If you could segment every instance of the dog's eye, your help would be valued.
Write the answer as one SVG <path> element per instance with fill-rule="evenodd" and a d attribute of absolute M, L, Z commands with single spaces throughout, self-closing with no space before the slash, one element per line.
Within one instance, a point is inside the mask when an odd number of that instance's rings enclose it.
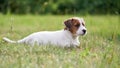
<path fill-rule="evenodd" d="M 82 23 L 83 26 L 86 26 L 84 25 L 86 24 Z"/>
<path fill-rule="evenodd" d="M 81 24 L 77 24 L 76 26 L 75 24 L 75 27 L 79 27 L 80 25 Z"/>

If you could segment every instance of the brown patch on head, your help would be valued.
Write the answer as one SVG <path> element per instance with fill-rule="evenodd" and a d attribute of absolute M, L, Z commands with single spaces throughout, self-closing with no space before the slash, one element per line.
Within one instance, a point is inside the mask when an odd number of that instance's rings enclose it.
<path fill-rule="evenodd" d="M 76 34 L 76 32 L 80 26 L 80 23 L 78 19 L 71 18 L 71 19 L 66 20 L 64 23 L 66 27 L 65 28 L 66 31 L 68 29 L 71 33 Z"/>

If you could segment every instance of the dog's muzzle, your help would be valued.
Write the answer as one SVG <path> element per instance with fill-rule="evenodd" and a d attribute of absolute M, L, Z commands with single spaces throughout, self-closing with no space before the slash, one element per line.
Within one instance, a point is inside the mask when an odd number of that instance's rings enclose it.
<path fill-rule="evenodd" d="M 82 30 L 83 34 L 81 35 L 85 35 L 87 32 L 87 30 L 85 29 Z"/>

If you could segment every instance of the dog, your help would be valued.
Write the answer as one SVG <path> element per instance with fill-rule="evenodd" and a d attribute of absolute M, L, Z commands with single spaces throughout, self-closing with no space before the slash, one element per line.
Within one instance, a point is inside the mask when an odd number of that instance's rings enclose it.
<path fill-rule="evenodd" d="M 49 45 L 47 44 L 51 45 L 55 45 L 65 47 L 69 47 L 73 46 L 71 47 L 76 47 L 80 46 L 79 36 L 82 36 L 86 34 L 87 32 L 87 30 L 85 26 L 85 22 L 83 18 L 75 17 L 71 17 L 73 18 L 70 18 L 64 21 L 65 28 L 61 30 L 55 31 L 44 31 L 38 32 L 31 34 L 28 36 L 22 39 L 17 41 L 13 41 L 5 37 L 4 36 L 3 40 L 10 43 L 21 43 L 34 46 L 35 45 Z"/>

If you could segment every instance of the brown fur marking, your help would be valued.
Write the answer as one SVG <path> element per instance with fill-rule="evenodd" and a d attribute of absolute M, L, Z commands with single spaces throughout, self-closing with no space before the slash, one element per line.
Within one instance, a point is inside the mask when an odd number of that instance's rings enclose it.
<path fill-rule="evenodd" d="M 63 23 L 66 25 L 65 30 L 68 29 L 69 29 L 69 30 L 72 34 L 76 34 L 76 32 L 80 26 L 80 24 L 78 20 L 73 18 L 71 19 L 69 19 Z"/>

